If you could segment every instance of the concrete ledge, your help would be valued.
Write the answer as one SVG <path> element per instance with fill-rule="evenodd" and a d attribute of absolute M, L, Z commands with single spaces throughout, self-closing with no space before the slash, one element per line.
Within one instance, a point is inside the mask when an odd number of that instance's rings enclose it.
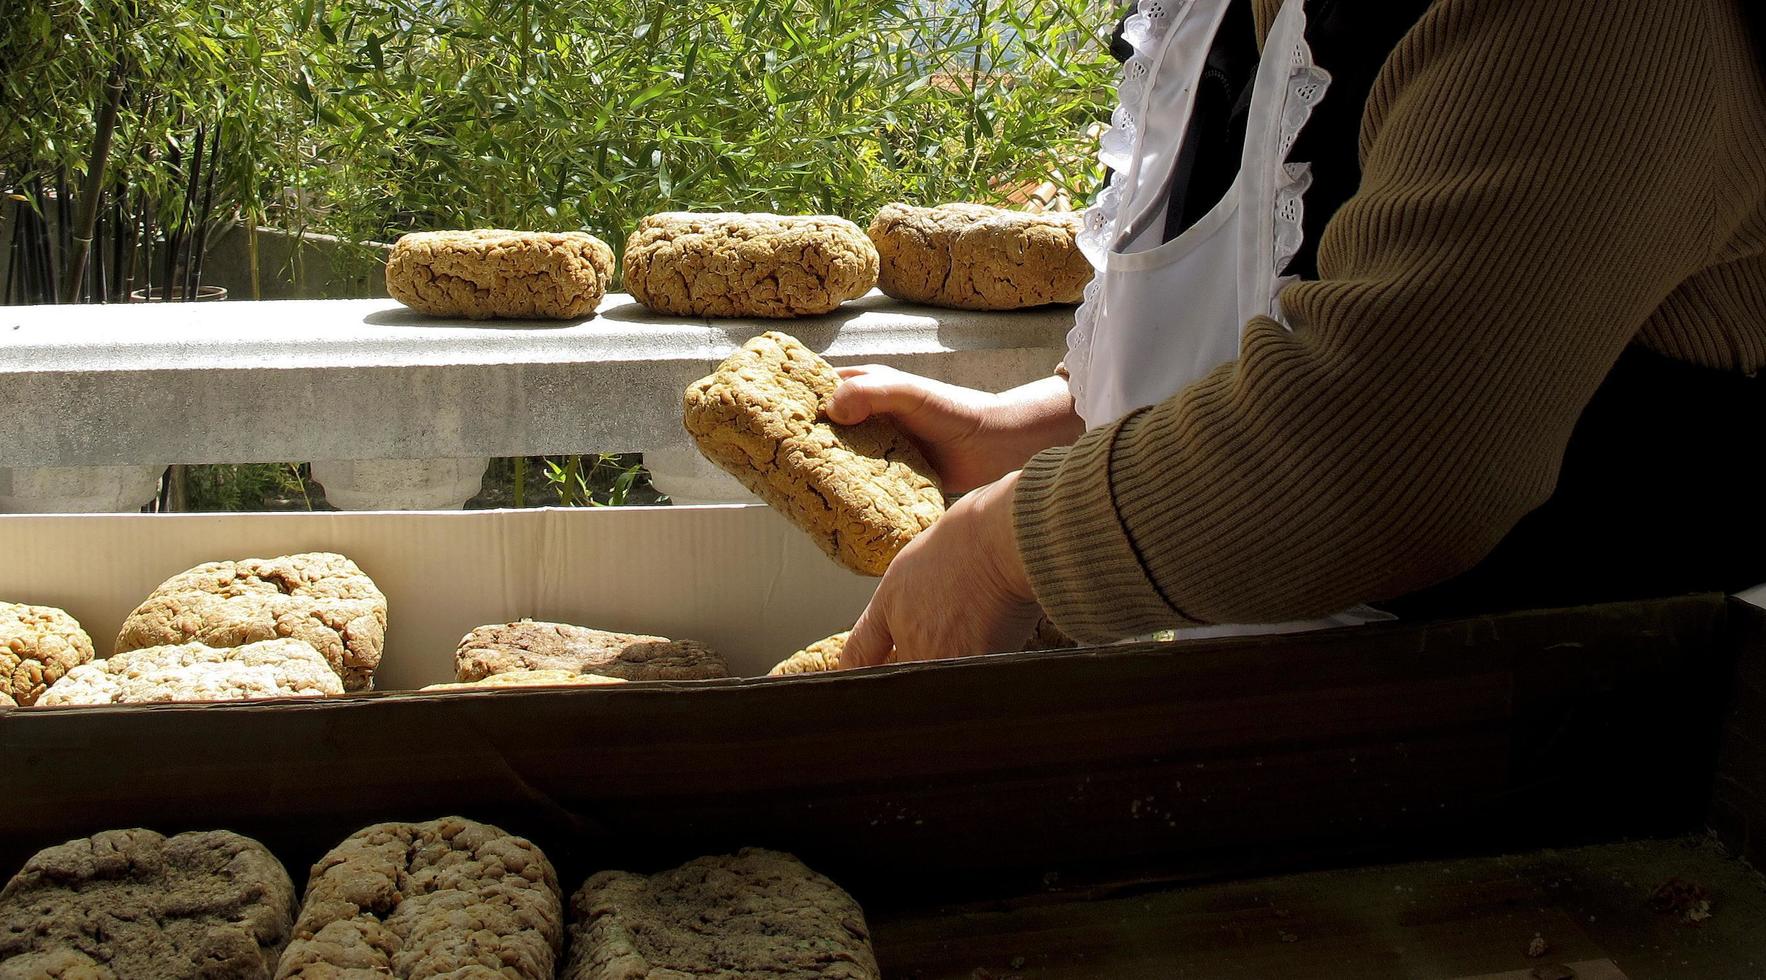
<path fill-rule="evenodd" d="M 0 308 L 0 467 L 32 467 L 489 457 L 589 451 L 643 451 L 681 444 L 681 391 L 741 344 L 766 329 L 784 329 L 838 363 L 880 362 L 965 385 L 999 390 L 1048 375 L 1062 354 L 1074 312 L 1067 307 L 1005 314 L 980 314 L 904 305 L 875 293 L 830 316 L 799 321 L 693 320 L 654 316 L 624 296 L 610 296 L 596 318 L 573 322 L 451 321 L 424 317 L 388 300 Z"/>

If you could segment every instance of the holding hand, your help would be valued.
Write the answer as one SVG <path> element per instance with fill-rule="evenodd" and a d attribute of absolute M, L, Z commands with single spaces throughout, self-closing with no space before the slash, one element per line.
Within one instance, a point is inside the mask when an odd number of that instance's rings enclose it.
<path fill-rule="evenodd" d="M 892 662 L 946 658 L 1021 649 L 1041 614 L 1016 544 L 1012 524 L 1012 502 L 1018 475 L 1015 471 L 1003 479 L 974 492 L 957 502 L 938 522 L 918 536 L 896 557 L 845 645 L 840 666 L 850 668 Z"/>
<path fill-rule="evenodd" d="M 839 368 L 843 382 L 828 402 L 827 417 L 838 425 L 855 425 L 874 415 L 888 415 L 914 439 L 936 471 L 946 494 L 960 494 L 994 481 L 1022 467 L 1037 451 L 1074 441 L 1083 431 L 1064 381 L 1054 377 L 999 394 L 964 388 L 880 366 Z"/>

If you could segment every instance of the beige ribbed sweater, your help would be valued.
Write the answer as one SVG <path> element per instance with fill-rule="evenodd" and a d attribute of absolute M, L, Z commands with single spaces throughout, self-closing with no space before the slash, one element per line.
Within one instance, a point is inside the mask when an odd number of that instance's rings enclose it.
<path fill-rule="evenodd" d="M 1281 297 L 1294 331 L 1264 319 L 1250 323 L 1239 356 L 1165 402 L 1036 457 L 1024 470 L 1014 503 L 1017 539 L 1039 600 L 1064 632 L 1095 642 L 1187 624 L 1288 621 L 1406 594 L 1470 569 L 1552 491 L 1574 423 L 1624 348 L 1634 340 L 1670 357 L 1722 370 L 1754 372 L 1766 365 L 1766 89 L 1735 0 L 1438 0 L 1394 50 L 1371 90 L 1360 127 L 1361 187 L 1328 224 L 1319 245 L 1319 281 L 1295 285 Z M 1279 2 L 1256 0 L 1258 31 L 1266 31 Z"/>

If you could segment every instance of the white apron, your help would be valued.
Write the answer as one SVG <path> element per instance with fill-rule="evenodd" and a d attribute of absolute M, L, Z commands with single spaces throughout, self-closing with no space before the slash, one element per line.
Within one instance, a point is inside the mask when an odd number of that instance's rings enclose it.
<path fill-rule="evenodd" d="M 1313 63 L 1304 35 L 1304 0 L 1286 0 L 1265 41 L 1252 95 L 1240 171 L 1230 189 L 1210 211 L 1175 239 L 1162 243 L 1170 183 L 1206 59 L 1231 0 L 1142 0 L 1123 31 L 1135 53 L 1125 66 L 1119 104 L 1099 155 L 1115 176 L 1086 215 L 1079 243 L 1097 270 L 1068 340 L 1067 368 L 1077 409 L 1089 429 L 1110 424 L 1131 411 L 1160 403 L 1239 354 L 1242 329 L 1255 316 L 1268 316 L 1286 324 L 1276 297 L 1292 279 L 1278 274 L 1302 244 L 1302 196 L 1311 180 L 1307 166 L 1285 161 L 1294 141 L 1331 79 Z M 1363 607 L 1321 620 L 1277 624 L 1208 626 L 1175 631 L 1179 638 L 1288 632 L 1390 620 L 1391 615 Z"/>

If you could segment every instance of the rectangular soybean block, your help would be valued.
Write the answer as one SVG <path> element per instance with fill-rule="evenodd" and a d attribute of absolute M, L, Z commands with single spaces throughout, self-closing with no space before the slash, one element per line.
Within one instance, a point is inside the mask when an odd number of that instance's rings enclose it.
<path fill-rule="evenodd" d="M 524 620 L 513 623 L 477 627 L 462 639 L 455 653 L 456 679 L 460 682 L 473 682 L 518 671 L 560 671 L 632 681 L 705 679 L 728 677 L 727 665 L 722 656 L 698 641 L 678 641 L 656 636 L 621 633 L 565 624 Z"/>
<path fill-rule="evenodd" d="M 279 961 L 276 980 L 334 980 L 358 977 L 469 977 L 552 980 L 564 931 L 561 896 L 553 866 L 533 843 L 490 826 L 454 816 L 424 823 L 388 823 L 371 826 L 349 837 L 314 865 L 292 939 Z"/>
<path fill-rule="evenodd" d="M 328 662 L 313 647 L 301 640 L 275 639 L 226 648 L 214 648 L 195 643 L 132 650 L 74 668 L 48 690 L 38 704 L 52 706 L 236 701 L 274 698 L 334 696 L 344 694 L 343 684 Z"/>
<path fill-rule="evenodd" d="M 914 443 L 889 418 L 875 418 L 855 426 L 835 426 L 823 415 L 827 401 L 839 383 L 839 376 L 825 360 L 788 335 L 772 331 L 755 338 L 685 392 L 684 424 L 705 456 L 810 535 L 829 556 L 856 573 L 881 576 L 897 553 L 943 514 L 944 500 L 932 469 Z"/>
<path fill-rule="evenodd" d="M 571 901 L 570 954 L 562 980 L 638 980 L 706 976 L 816 980 L 875 980 L 880 976 L 863 911 L 841 888 L 788 854 L 753 848 L 731 855 L 704 857 L 652 877 L 611 870 L 592 875 Z"/>
<path fill-rule="evenodd" d="M 0 978 L 117 978 L 200 977 L 218 980 L 268 980 L 289 936 L 295 911 L 295 888 L 282 864 L 257 841 L 226 831 L 188 832 L 168 838 L 147 829 L 106 831 L 39 851 L 0 891 Z"/>

